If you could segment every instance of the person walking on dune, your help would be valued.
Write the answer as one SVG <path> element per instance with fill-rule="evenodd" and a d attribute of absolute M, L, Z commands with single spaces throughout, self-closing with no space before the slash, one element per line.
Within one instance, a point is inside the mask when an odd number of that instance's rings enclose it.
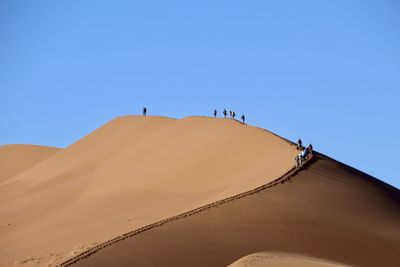
<path fill-rule="evenodd" d="M 235 113 L 233 110 L 232 114 L 232 118 L 235 119 L 236 114 Z"/>
<path fill-rule="evenodd" d="M 225 108 L 223 111 L 224 118 L 226 118 L 227 114 L 227 110 Z"/>
<path fill-rule="evenodd" d="M 308 148 L 303 147 L 302 150 L 302 158 L 305 160 L 307 160 L 309 156 L 309 152 Z"/>
<path fill-rule="evenodd" d="M 302 141 L 300 137 L 297 142 L 297 146 L 296 149 L 299 150 L 302 148 Z"/>
<path fill-rule="evenodd" d="M 244 125 L 245 123 L 245 115 L 243 115 L 242 114 L 241 119 Z"/>
<path fill-rule="evenodd" d="M 215 108 L 214 112 L 214 116 L 216 119 L 217 115 L 217 110 Z"/>
<path fill-rule="evenodd" d="M 310 158 L 312 156 L 313 148 L 312 144 L 309 144 L 308 148 L 307 146 L 307 153 Z"/>
<path fill-rule="evenodd" d="M 145 107 L 143 107 L 142 113 L 143 111 L 143 116 L 146 116 L 147 112 L 147 108 Z"/>
<path fill-rule="evenodd" d="M 298 157 L 299 164 L 297 165 L 300 166 L 301 166 L 304 160 L 305 161 L 307 158 L 307 152 L 305 148 L 303 148 L 305 147 L 301 148 L 301 151 L 297 157 Z"/>
<path fill-rule="evenodd" d="M 296 164 L 296 168 L 299 168 L 301 164 L 301 158 L 300 154 L 295 157 Z"/>
<path fill-rule="evenodd" d="M 232 111 L 230 109 L 229 114 L 232 119 Z"/>

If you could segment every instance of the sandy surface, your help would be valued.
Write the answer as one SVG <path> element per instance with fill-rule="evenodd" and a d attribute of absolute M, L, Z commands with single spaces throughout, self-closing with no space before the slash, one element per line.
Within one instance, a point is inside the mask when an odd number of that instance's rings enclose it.
<path fill-rule="evenodd" d="M 203 205 L 253 188 L 268 182 L 280 176 L 293 166 L 293 158 L 297 152 L 293 146 L 284 140 L 266 131 L 245 125 L 229 119 L 214 119 L 202 117 L 190 117 L 180 120 L 158 117 L 143 117 L 127 116 L 115 119 L 69 147 L 62 150 L 18 175 L 11 177 L 0 183 L 0 266 L 11 266 L 17 264 L 47 266 L 59 263 L 96 244 L 131 230 Z"/>
<path fill-rule="evenodd" d="M 332 262 L 329 262 L 325 260 L 316 258 L 308 257 L 301 255 L 271 252 L 260 252 L 245 256 L 232 264 L 228 267 L 348 267 L 348 265 L 344 265 Z"/>
<path fill-rule="evenodd" d="M 105 266 L 226 266 L 251 253 L 277 251 L 320 259 L 319 265 L 328 262 L 340 265 L 374 267 L 379 266 L 398 267 L 400 262 L 400 195 L 399 190 L 356 170 L 320 155 L 313 163 L 286 182 L 247 197 L 224 204 L 201 213 L 162 225 L 107 247 L 73 265 L 78 267 Z M 301 258 L 297 264 L 295 258 L 290 261 L 297 267 L 305 264 Z M 289 259 L 280 259 L 273 264 L 280 264 Z"/>
<path fill-rule="evenodd" d="M 0 183 L 5 180 L 18 174 L 34 166 L 40 162 L 53 155 L 61 149 L 58 148 L 45 146 L 29 145 L 5 145 L 0 147 Z"/>

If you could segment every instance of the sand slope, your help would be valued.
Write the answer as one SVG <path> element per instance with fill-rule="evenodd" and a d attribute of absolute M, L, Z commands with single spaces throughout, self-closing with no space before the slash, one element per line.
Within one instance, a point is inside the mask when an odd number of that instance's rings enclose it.
<path fill-rule="evenodd" d="M 58 148 L 45 146 L 31 145 L 5 145 L 0 147 L 0 182 L 1 182 L 26 170 L 32 167 L 40 162 L 45 159 L 53 155 L 61 149 Z"/>
<path fill-rule="evenodd" d="M 313 163 L 286 182 L 247 197 L 233 201 L 186 218 L 168 223 L 107 247 L 73 265 L 76 266 L 226 266 L 250 254 L 262 251 L 266 253 L 280 252 L 307 256 L 313 259 L 325 259 L 313 262 L 319 266 L 326 263 L 341 265 L 374 267 L 378 266 L 395 267 L 400 266 L 400 195 L 399 190 L 363 173 L 319 154 Z M 302 258 L 292 259 L 280 259 L 266 266 L 287 266 L 284 262 L 297 266 L 305 265 Z"/>
<path fill-rule="evenodd" d="M 296 153 L 295 147 L 282 139 L 264 130 L 244 125 L 229 119 L 215 119 L 200 117 L 190 117 L 180 120 L 158 117 L 142 117 L 128 116 L 115 119 L 72 145 L 26 171 L 5 181 L 0 184 L 0 222 L 0 266 L 32 263 L 42 266 L 59 263 L 94 244 L 131 230 L 203 205 L 259 186 L 280 176 L 293 166 L 293 158 Z"/>

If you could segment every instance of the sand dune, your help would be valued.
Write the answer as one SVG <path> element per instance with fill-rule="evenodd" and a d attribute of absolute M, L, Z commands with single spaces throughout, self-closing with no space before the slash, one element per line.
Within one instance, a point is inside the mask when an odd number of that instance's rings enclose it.
<path fill-rule="evenodd" d="M 294 146 L 285 140 L 264 130 L 248 126 L 229 119 L 214 119 L 202 117 L 190 117 L 180 120 L 158 117 L 142 117 L 128 116 L 115 119 L 72 145 L 20 174 L 3 181 L 0 185 L 0 222 L 0 266 L 33 263 L 38 266 L 46 266 L 59 263 L 96 244 L 132 230 L 160 220 L 256 187 L 271 181 L 288 171 L 293 165 L 293 158 L 296 153 Z"/>
<path fill-rule="evenodd" d="M 301 255 L 281 253 L 270 253 L 263 252 L 251 254 L 240 259 L 234 263 L 228 266 L 231 267 L 292 267 L 346 267 L 345 265 L 339 264 L 316 258 L 306 257 Z"/>
<path fill-rule="evenodd" d="M 115 119 L 72 145 L 56 153 L 44 152 L 42 159 L 27 152 L 0 148 L 1 177 L 5 177 L 0 183 L 0 266 L 28 265 L 51 266 L 67 262 L 69 258 L 79 259 L 73 266 L 228 266 L 312 266 L 321 267 L 344 266 L 400 266 L 400 195 L 399 190 L 352 168 L 319 154 L 298 172 L 290 172 L 296 152 L 293 144 L 269 132 L 228 119 L 214 119 L 202 117 L 190 117 L 180 120 L 161 117 L 143 117 L 127 116 Z M 103 248 L 86 258 L 79 257 L 80 253 L 93 247 Z M 129 232 L 133 233 L 105 246 L 98 244 Z M 9 167 L 7 162 L 15 161 L 25 167 Z M 33 164 L 18 161 L 25 158 Z"/>
<path fill-rule="evenodd" d="M 104 248 L 88 257 L 77 262 L 74 266 L 227 266 L 247 255 L 261 251 L 268 253 L 277 252 L 299 255 L 306 255 L 310 258 L 321 259 L 314 264 L 329 266 L 375 266 L 397 267 L 400 263 L 400 195 L 399 190 L 363 173 L 319 154 L 310 165 L 286 182 L 249 196 L 222 205 L 192 216 L 170 222 Z M 274 266 L 288 266 L 283 263 L 303 265 L 305 260 L 292 258 L 269 262 Z"/>
<path fill-rule="evenodd" d="M 31 145 L 5 145 L 0 147 L 0 182 L 1 182 L 22 172 L 32 167 L 40 162 L 45 159 L 53 155 L 60 150 L 59 148 L 43 146 Z"/>

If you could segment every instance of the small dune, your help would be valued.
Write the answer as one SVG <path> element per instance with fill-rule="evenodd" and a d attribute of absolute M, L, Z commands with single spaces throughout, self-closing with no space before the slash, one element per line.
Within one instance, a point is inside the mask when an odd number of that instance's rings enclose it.
<path fill-rule="evenodd" d="M 350 267 L 350 266 L 337 263 L 329 262 L 322 259 L 315 258 L 292 254 L 278 253 L 271 253 L 264 252 L 260 253 L 256 253 L 248 255 L 242 258 L 227 267 Z"/>
<path fill-rule="evenodd" d="M 40 162 L 57 153 L 60 149 L 58 148 L 45 146 L 31 145 L 5 145 L 0 147 L 0 183 L 5 180 L 18 174 L 34 166 Z"/>

